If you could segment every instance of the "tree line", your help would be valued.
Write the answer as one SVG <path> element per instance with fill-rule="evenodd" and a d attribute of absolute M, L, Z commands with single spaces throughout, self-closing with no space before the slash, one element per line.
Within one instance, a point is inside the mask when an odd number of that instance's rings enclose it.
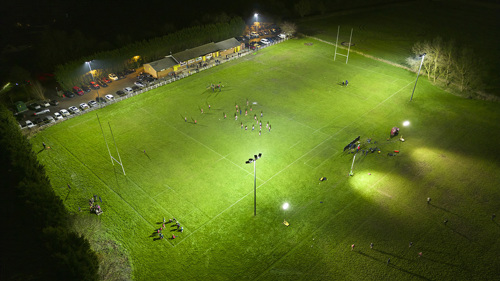
<path fill-rule="evenodd" d="M 446 86 L 455 85 L 460 92 L 468 92 L 481 90 L 483 86 L 482 78 L 484 71 L 481 65 L 481 61 L 471 48 L 457 45 L 453 40 L 445 41 L 441 37 L 437 37 L 430 41 L 417 42 L 413 47 L 412 52 L 418 56 L 407 58 L 406 61 L 413 70 L 418 70 L 421 60 L 420 55 L 426 53 L 422 66 L 421 73 L 427 76 L 429 80 L 435 82 L 442 81 Z"/>
<path fill-rule="evenodd" d="M 191 27 L 163 36 L 132 43 L 120 48 L 108 51 L 99 52 L 91 56 L 84 57 L 67 63 L 56 66 L 55 75 L 56 79 L 64 89 L 69 89 L 73 86 L 88 83 L 91 79 L 88 66 L 83 63 L 92 60 L 92 69 L 98 69 L 97 76 L 112 72 L 118 72 L 128 68 L 135 68 L 145 63 L 157 60 L 171 54 L 211 42 L 216 42 L 239 36 L 242 34 L 245 28 L 245 23 L 240 17 L 236 17 L 226 22 Z"/>
<path fill-rule="evenodd" d="M 35 153 L 29 140 L 21 134 L 19 127 L 12 114 L 5 106 L 0 105 L 0 160 L 3 165 L 0 176 L 2 180 L 0 187 L 0 194 L 2 210 L 1 223 L 2 227 L 1 252 L 1 261 L 0 280 L 98 280 L 99 263 L 98 256 L 91 248 L 88 240 L 84 237 L 71 229 L 71 218 L 62 201 L 53 190 L 44 168 L 38 161 Z M 38 152 L 43 153 L 44 147 Z"/>

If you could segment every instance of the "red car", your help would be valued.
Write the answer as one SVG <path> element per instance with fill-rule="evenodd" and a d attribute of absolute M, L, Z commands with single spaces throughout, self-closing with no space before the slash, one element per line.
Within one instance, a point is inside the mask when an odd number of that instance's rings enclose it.
<path fill-rule="evenodd" d="M 84 94 L 83 90 L 77 86 L 75 86 L 72 88 L 74 93 L 81 96 L 82 95 Z"/>
<path fill-rule="evenodd" d="M 102 80 L 101 81 L 105 82 L 106 83 L 110 83 L 113 81 L 107 78 L 108 77 L 104 77 L 100 79 Z"/>
<path fill-rule="evenodd" d="M 92 81 L 90 83 L 90 87 L 93 89 L 98 90 L 96 89 L 100 89 L 100 87 L 96 82 Z"/>

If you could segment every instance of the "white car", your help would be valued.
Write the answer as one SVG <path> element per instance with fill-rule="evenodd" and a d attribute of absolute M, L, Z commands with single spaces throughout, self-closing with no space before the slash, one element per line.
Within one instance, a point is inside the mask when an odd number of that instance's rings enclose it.
<path fill-rule="evenodd" d="M 54 114 L 54 118 L 57 120 L 63 119 L 63 117 L 59 112 L 55 112 Z"/>
<path fill-rule="evenodd" d="M 34 114 L 35 115 L 40 115 L 45 114 L 50 112 L 50 109 L 45 108 L 41 108 L 41 109 L 36 110 Z"/>
<path fill-rule="evenodd" d="M 70 115 L 69 111 L 65 109 L 62 109 L 58 112 L 64 117 L 65 117 Z"/>
<path fill-rule="evenodd" d="M 97 106 L 97 102 L 93 100 L 90 100 L 88 103 L 89 106 L 92 107 Z"/>
<path fill-rule="evenodd" d="M 114 96 L 109 94 L 104 96 L 106 97 L 105 98 L 110 101 L 113 101 L 114 100 Z"/>
<path fill-rule="evenodd" d="M 122 90 L 127 94 L 132 94 L 133 93 L 133 89 L 131 87 L 127 87 Z"/>
<path fill-rule="evenodd" d="M 68 111 L 72 113 L 73 114 L 75 114 L 81 111 L 77 108 L 78 107 L 72 106 L 68 108 Z"/>
<path fill-rule="evenodd" d="M 39 104 L 44 107 L 45 107 L 45 108 L 50 106 L 50 103 L 47 101 L 41 101 Z"/>
<path fill-rule="evenodd" d="M 264 38 L 260 40 L 261 43 L 266 44 L 270 44 L 270 41 L 268 39 Z"/>
<path fill-rule="evenodd" d="M 111 73 L 108 75 L 109 79 L 117 81 L 115 80 L 118 80 L 118 77 L 113 73 Z"/>
<path fill-rule="evenodd" d="M 79 106 L 81 110 L 89 109 L 89 105 L 85 103 L 81 103 Z"/>
<path fill-rule="evenodd" d="M 46 116 L 43 118 L 43 122 L 46 123 L 50 123 L 55 122 L 55 119 L 51 116 Z"/>
<path fill-rule="evenodd" d="M 146 86 L 142 83 L 143 82 L 137 81 L 133 83 L 135 84 L 133 85 L 135 85 L 142 88 L 142 87 Z"/>
<path fill-rule="evenodd" d="M 279 38 L 284 39 L 286 38 L 286 35 L 282 33 L 278 35 Z"/>
<path fill-rule="evenodd" d="M 24 122 L 22 122 L 20 123 L 21 129 L 30 128 L 36 127 L 36 125 L 31 122 L 33 121 L 27 120 Z"/>

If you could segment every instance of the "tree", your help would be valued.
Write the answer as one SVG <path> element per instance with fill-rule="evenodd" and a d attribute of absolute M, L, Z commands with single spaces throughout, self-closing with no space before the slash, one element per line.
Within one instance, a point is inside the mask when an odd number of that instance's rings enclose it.
<path fill-rule="evenodd" d="M 468 48 L 462 48 L 456 52 L 456 57 L 453 64 L 454 68 L 454 80 L 457 84 L 461 92 L 472 90 L 470 89 L 474 88 L 478 88 L 481 83 L 481 72 L 477 58 L 472 50 Z"/>
<path fill-rule="evenodd" d="M 296 33 L 297 29 L 297 27 L 295 23 L 287 22 L 286 21 L 282 23 L 280 27 L 284 34 L 291 36 Z"/>
<path fill-rule="evenodd" d="M 304 17 L 305 15 L 309 15 L 311 12 L 311 2 L 308 0 L 300 0 L 299 2 L 295 3 L 294 8 L 296 12 L 296 13 L 300 15 L 300 17 Z"/>

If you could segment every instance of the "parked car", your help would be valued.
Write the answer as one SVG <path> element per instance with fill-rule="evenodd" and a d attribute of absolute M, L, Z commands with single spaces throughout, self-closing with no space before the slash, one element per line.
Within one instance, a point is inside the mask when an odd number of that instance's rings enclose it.
<path fill-rule="evenodd" d="M 121 97 L 122 96 L 126 95 L 126 93 L 124 91 L 120 90 L 119 89 L 116 93 L 117 95 Z"/>
<path fill-rule="evenodd" d="M 122 90 L 127 94 L 132 94 L 134 92 L 132 88 L 131 87 L 127 87 Z"/>
<path fill-rule="evenodd" d="M 42 123 L 43 123 L 43 121 L 41 117 L 37 117 L 33 122 L 34 124 L 38 125 Z"/>
<path fill-rule="evenodd" d="M 99 86 L 103 87 L 104 88 L 109 86 L 103 81 L 99 81 L 97 82 Z"/>
<path fill-rule="evenodd" d="M 137 81 L 133 83 L 135 84 L 133 85 L 135 85 L 142 88 L 142 87 L 146 86 L 142 83 L 143 82 Z"/>
<path fill-rule="evenodd" d="M 56 106 L 60 103 L 56 100 L 52 100 L 49 102 L 51 104 L 49 105 Z"/>
<path fill-rule="evenodd" d="M 282 33 L 278 35 L 279 38 L 284 39 L 287 37 L 285 34 Z"/>
<path fill-rule="evenodd" d="M 64 91 L 64 96 L 68 98 L 71 98 L 75 97 L 75 94 L 69 91 Z"/>
<path fill-rule="evenodd" d="M 127 74 L 123 72 L 119 72 L 115 74 L 118 76 L 118 79 L 124 79 L 126 75 Z"/>
<path fill-rule="evenodd" d="M 106 77 L 102 77 L 101 80 L 102 82 L 106 83 L 110 83 L 113 81 L 109 79 Z"/>
<path fill-rule="evenodd" d="M 28 108 L 32 110 L 36 110 L 41 108 L 40 104 L 36 103 L 32 103 L 28 105 Z"/>
<path fill-rule="evenodd" d="M 251 32 L 250 34 L 251 38 L 258 38 L 259 36 L 260 35 L 256 32 Z"/>
<path fill-rule="evenodd" d="M 95 83 L 97 82 L 91 81 L 90 83 L 90 87 L 95 90 L 100 89 L 100 88 L 99 84 Z"/>
<path fill-rule="evenodd" d="M 82 85 L 81 88 L 84 92 L 90 92 L 91 90 L 91 88 L 85 85 Z"/>
<path fill-rule="evenodd" d="M 81 103 L 79 106 L 82 111 L 86 109 L 89 109 L 89 105 L 85 103 Z"/>
<path fill-rule="evenodd" d="M 54 117 L 53 117 L 49 115 L 50 116 L 46 116 L 42 119 L 43 121 L 43 122 L 48 124 L 49 123 L 55 122 L 55 121 Z"/>
<path fill-rule="evenodd" d="M 46 108 L 41 108 L 37 110 L 34 113 L 34 115 L 40 115 L 45 114 L 50 112 L 50 109 Z"/>
<path fill-rule="evenodd" d="M 70 115 L 69 111 L 65 109 L 62 109 L 58 112 L 64 117 L 65 117 Z"/>
<path fill-rule="evenodd" d="M 106 95 L 105 94 L 105 98 L 110 101 L 113 101 L 114 100 L 114 96 L 110 94 Z"/>
<path fill-rule="evenodd" d="M 268 39 L 264 38 L 260 40 L 261 43 L 266 44 L 270 44 L 270 41 Z"/>
<path fill-rule="evenodd" d="M 77 108 L 78 107 L 72 106 L 68 108 L 68 111 L 72 113 L 73 114 L 75 114 L 81 111 Z"/>
<path fill-rule="evenodd" d="M 63 119 L 63 117 L 59 112 L 55 112 L 54 114 L 54 118 L 57 120 Z"/>
<path fill-rule="evenodd" d="M 47 101 L 41 101 L 40 104 L 42 107 L 46 107 L 45 108 L 50 106 L 50 103 Z"/>
<path fill-rule="evenodd" d="M 109 79 L 110 79 L 115 81 L 119 79 L 118 78 L 116 74 L 112 73 L 111 73 L 109 74 L 108 75 Z"/>
<path fill-rule="evenodd" d="M 101 97 L 96 97 L 96 101 L 99 103 L 106 103 L 107 102 L 105 98 Z"/>
<path fill-rule="evenodd" d="M 134 92 L 139 90 L 141 89 L 137 86 L 135 85 L 131 87 L 133 88 L 132 89 Z"/>
<path fill-rule="evenodd" d="M 27 120 L 23 122 L 22 120 L 20 123 L 20 125 L 21 129 L 30 128 L 32 128 L 36 126 L 34 123 L 29 120 Z"/>
<path fill-rule="evenodd" d="M 97 102 L 93 100 L 90 100 L 88 103 L 89 106 L 92 107 L 96 106 L 97 104 Z"/>
<path fill-rule="evenodd" d="M 128 74 L 134 73 L 137 71 L 134 69 L 129 69 L 125 71 L 127 75 Z"/>
<path fill-rule="evenodd" d="M 79 87 L 77 86 L 75 86 L 72 88 L 74 93 L 81 96 L 82 95 L 84 94 L 83 90 Z"/>

